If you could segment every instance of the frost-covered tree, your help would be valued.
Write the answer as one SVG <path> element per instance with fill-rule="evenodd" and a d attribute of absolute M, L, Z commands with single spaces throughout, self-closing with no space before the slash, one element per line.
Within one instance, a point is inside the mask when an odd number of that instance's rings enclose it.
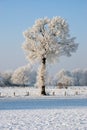
<path fill-rule="evenodd" d="M 85 69 L 84 72 L 84 85 L 87 86 L 87 69 Z"/>
<path fill-rule="evenodd" d="M 5 86 L 5 84 L 4 80 L 0 75 L 0 87 Z"/>
<path fill-rule="evenodd" d="M 73 80 L 72 75 L 69 71 L 65 71 L 63 68 L 62 70 L 60 70 L 56 77 L 58 77 L 57 80 L 58 78 L 58 83 L 62 83 L 65 87 L 68 86 L 74 85 L 73 84 Z"/>
<path fill-rule="evenodd" d="M 41 69 L 40 82 L 39 86 L 41 87 L 41 94 L 46 95 L 45 88 L 45 77 L 46 63 L 47 61 L 51 61 L 52 63 L 58 59 L 59 59 L 59 57 L 63 55 L 70 56 L 71 56 L 71 53 L 76 51 L 77 49 L 78 44 L 74 42 L 75 38 L 76 37 L 70 37 L 69 31 L 69 27 L 67 21 L 60 17 L 53 17 L 52 19 L 46 18 L 41 18 L 35 21 L 35 24 L 30 28 L 24 32 L 25 41 L 22 47 L 23 47 L 24 51 L 25 49 L 27 59 L 29 59 L 29 61 L 34 61 L 38 59 L 41 63 Z"/>
<path fill-rule="evenodd" d="M 14 71 L 13 75 L 12 76 L 11 81 L 15 84 L 19 85 L 23 85 L 34 84 L 36 80 L 36 73 L 30 65 L 26 65 L 28 66 L 24 66 L 20 67 Z"/>
<path fill-rule="evenodd" d="M 2 72 L 0 75 L 2 78 L 4 82 L 4 86 L 11 86 L 12 85 L 11 80 L 12 72 L 10 71 L 5 71 L 7 72 Z"/>
<path fill-rule="evenodd" d="M 72 72 L 72 73 L 74 80 L 74 85 L 77 86 L 87 86 L 87 69 L 81 70 L 83 69 L 78 68 L 76 70 L 75 68 Z"/>
<path fill-rule="evenodd" d="M 77 68 L 78 69 L 74 69 L 72 72 L 72 73 L 74 80 L 74 85 L 77 86 L 82 85 L 82 83 L 81 83 L 83 79 L 83 75 L 82 77 L 83 73 L 83 71 L 81 69 Z"/>

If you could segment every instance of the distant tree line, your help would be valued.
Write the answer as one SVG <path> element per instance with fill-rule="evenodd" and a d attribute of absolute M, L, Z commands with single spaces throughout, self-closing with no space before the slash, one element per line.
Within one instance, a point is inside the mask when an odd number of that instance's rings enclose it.
<path fill-rule="evenodd" d="M 10 71 L 6 72 L 0 73 L 0 87 L 11 86 L 32 86 L 39 87 L 40 82 L 39 78 L 39 74 L 37 74 L 35 69 L 29 65 L 24 66 L 20 67 L 13 72 L 8 72 Z M 87 69 L 81 70 L 83 69 L 74 69 L 73 71 L 69 71 L 62 69 L 53 76 L 52 75 L 50 76 L 47 72 L 46 77 L 46 85 L 49 86 L 58 86 L 60 83 L 60 85 L 62 84 L 66 86 L 87 86 Z M 37 72 L 40 73 L 40 71 Z"/>
<path fill-rule="evenodd" d="M 64 70 L 61 70 L 56 74 L 54 79 L 52 80 L 54 80 L 53 83 L 54 85 L 58 85 L 58 83 L 61 83 L 66 85 L 67 86 L 87 86 L 87 69 L 81 70 L 83 69 L 74 69 L 73 71 L 69 71 L 62 69 Z"/>
<path fill-rule="evenodd" d="M 18 68 L 13 72 L 8 72 L 10 71 L 6 72 L 0 73 L 0 86 L 25 86 L 34 85 L 36 81 L 36 71 L 34 71 L 33 67 L 29 66 L 31 65 L 25 65 L 27 66 L 23 66 Z"/>

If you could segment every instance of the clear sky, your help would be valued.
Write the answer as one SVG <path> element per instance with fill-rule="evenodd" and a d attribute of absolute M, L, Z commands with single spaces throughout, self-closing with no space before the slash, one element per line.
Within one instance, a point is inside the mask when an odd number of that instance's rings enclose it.
<path fill-rule="evenodd" d="M 75 53 L 73 53 L 72 57 L 69 58 L 65 57 L 61 57 L 59 63 L 54 66 L 51 66 L 53 70 L 54 71 L 58 69 L 58 70 L 64 68 L 68 70 L 78 68 L 83 68 L 81 69 L 87 68 L 87 0 L 0 0 L 0 72 L 3 71 L 10 70 L 14 70 L 19 67 L 27 64 L 28 63 L 25 59 L 24 53 L 21 47 L 24 41 L 23 35 L 22 32 L 33 25 L 35 20 L 38 18 L 47 16 L 47 17 L 51 18 L 54 16 L 60 16 L 64 18 L 68 21 L 70 28 L 70 34 L 77 37 L 76 42 L 80 43 L 79 44 L 78 51 Z"/>

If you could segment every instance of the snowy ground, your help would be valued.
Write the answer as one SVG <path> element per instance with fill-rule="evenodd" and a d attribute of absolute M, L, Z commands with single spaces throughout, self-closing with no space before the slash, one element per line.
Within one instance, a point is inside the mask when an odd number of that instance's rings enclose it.
<path fill-rule="evenodd" d="M 0 130 L 87 130 L 87 91 L 86 87 L 82 88 L 77 88 L 65 90 L 59 90 L 53 89 L 47 90 L 50 94 L 50 96 L 36 96 L 39 94 L 39 90 L 35 91 L 33 90 L 35 89 L 30 89 L 24 88 L 26 89 L 21 89 L 13 88 L 15 89 L 8 88 L 4 89 L 0 89 L 1 94 L 0 99 Z M 30 95 L 29 96 L 25 96 L 28 90 Z M 53 96 L 52 94 L 55 90 L 55 95 Z M 14 96 L 13 92 L 14 93 L 15 91 L 16 95 Z M 79 91 L 78 92 L 78 93 L 75 92 Z M 66 95 L 65 93 L 66 90 Z"/>
<path fill-rule="evenodd" d="M 31 87 L 0 87 L 0 97 L 12 97 L 25 96 L 29 95 L 30 96 L 40 96 L 40 89 L 35 88 Z M 77 85 L 77 87 L 73 86 L 68 88 L 69 89 L 62 89 L 54 88 L 50 86 L 50 87 L 47 88 L 46 91 L 49 95 L 53 95 L 53 92 L 55 96 L 65 96 L 63 97 L 67 96 L 71 96 L 69 97 L 74 96 L 81 96 L 79 97 L 83 96 L 87 97 L 87 86 L 78 87 Z"/>
<path fill-rule="evenodd" d="M 76 108 L 78 109 L 53 109 L 45 110 L 47 109 L 29 110 L 7 110 L 5 111 L 1 110 L 0 113 L 0 130 L 87 130 L 87 109 L 80 109 Z"/>

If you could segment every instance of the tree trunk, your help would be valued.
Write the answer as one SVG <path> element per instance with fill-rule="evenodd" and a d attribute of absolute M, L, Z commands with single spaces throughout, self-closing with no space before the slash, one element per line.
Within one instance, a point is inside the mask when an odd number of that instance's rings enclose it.
<path fill-rule="evenodd" d="M 42 95 L 46 95 L 45 88 L 45 78 L 46 66 L 46 58 L 42 58 L 41 69 L 41 80 L 42 84 L 41 85 L 41 93 Z"/>

